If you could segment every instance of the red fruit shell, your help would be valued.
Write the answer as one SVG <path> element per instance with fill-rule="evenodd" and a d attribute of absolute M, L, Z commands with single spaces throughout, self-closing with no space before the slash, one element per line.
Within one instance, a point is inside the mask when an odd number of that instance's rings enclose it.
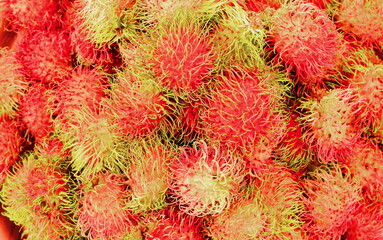
<path fill-rule="evenodd" d="M 245 0 L 245 4 L 247 9 L 251 11 L 257 12 L 261 12 L 268 8 L 279 9 L 282 5 L 281 0 Z"/>

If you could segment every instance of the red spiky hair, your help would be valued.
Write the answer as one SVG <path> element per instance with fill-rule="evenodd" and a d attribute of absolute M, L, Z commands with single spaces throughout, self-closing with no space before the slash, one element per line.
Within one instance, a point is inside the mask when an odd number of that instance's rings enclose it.
<path fill-rule="evenodd" d="M 206 111 L 201 111 L 201 118 L 203 121 L 202 131 L 211 139 L 208 140 L 214 144 L 219 143 L 235 150 L 241 150 L 248 158 L 250 166 L 259 162 L 265 162 L 270 159 L 271 153 L 276 146 L 285 128 L 285 121 L 277 107 L 278 101 L 278 91 L 272 87 L 268 87 L 264 82 L 261 82 L 261 77 L 258 73 L 240 72 L 227 72 L 227 76 L 220 79 L 221 81 L 217 87 L 211 95 L 207 97 L 206 106 Z"/>
<path fill-rule="evenodd" d="M 362 130 L 360 114 L 359 102 L 354 92 L 349 89 L 334 89 L 327 92 L 320 99 L 308 100 L 303 101 L 301 107 L 305 113 L 300 119 L 304 127 L 303 139 L 317 155 L 319 159 L 322 163 L 327 163 L 333 161 L 339 161 L 344 162 L 346 157 L 352 154 L 354 145 L 361 137 Z"/>
<path fill-rule="evenodd" d="M 21 73 L 34 81 L 41 82 L 50 85 L 54 85 L 60 83 L 64 77 L 68 75 L 70 71 L 71 51 L 69 36 L 67 32 L 63 30 L 46 30 L 42 31 L 38 30 L 28 30 L 21 35 L 15 50 L 17 59 L 22 65 Z"/>
<path fill-rule="evenodd" d="M 305 190 L 305 196 L 304 203 L 308 210 L 303 217 L 305 221 L 304 227 L 309 236 L 309 239 L 339 239 L 346 231 L 350 222 L 350 216 L 354 214 L 357 210 L 358 202 L 361 198 L 360 186 L 357 180 L 353 179 L 349 171 L 346 167 L 342 167 L 338 165 L 334 165 L 333 167 L 321 167 L 308 174 L 308 178 L 303 181 L 303 186 Z"/>
<path fill-rule="evenodd" d="M 173 191 L 181 211 L 193 216 L 219 215 L 223 211 L 234 201 L 239 193 L 244 177 L 243 164 L 240 160 L 234 157 L 228 152 L 223 149 L 211 147 L 201 140 L 194 143 L 194 147 L 185 147 L 180 150 L 180 154 L 178 160 L 173 163 L 171 167 L 171 183 L 169 187 Z"/>
<path fill-rule="evenodd" d="M 144 235 L 146 240 L 154 240 L 158 239 L 165 240 L 200 240 L 204 239 L 201 233 L 202 229 L 202 223 L 201 218 L 196 218 L 192 216 L 181 213 L 173 208 L 169 207 L 165 209 L 148 217 L 148 231 Z"/>
<path fill-rule="evenodd" d="M 331 70 L 335 69 L 340 56 L 341 49 L 341 40 L 340 35 L 337 31 L 335 24 L 329 19 L 325 11 L 310 3 L 305 3 L 299 1 L 287 5 L 277 11 L 274 17 L 274 22 L 271 28 L 271 40 L 274 44 L 274 48 L 278 55 L 278 61 L 283 61 L 289 73 L 294 71 L 298 82 L 310 88 L 317 85 L 324 86 L 323 80 Z"/>
<path fill-rule="evenodd" d="M 19 132 L 20 123 L 16 119 L 12 119 L 5 115 L 1 115 L 0 118 L 0 154 L 1 158 L 0 167 L 0 184 L 2 184 L 7 174 L 7 172 L 10 168 L 15 162 L 18 158 L 22 146 L 23 140 Z"/>
<path fill-rule="evenodd" d="M 82 195 L 79 200 L 79 205 L 75 215 L 78 216 L 78 220 L 77 225 L 81 231 L 81 235 L 90 239 L 103 239 L 108 240 L 119 239 L 126 235 L 130 234 L 134 226 L 137 225 L 136 217 L 129 211 L 124 208 L 124 203 L 126 196 L 125 188 L 126 186 L 122 178 L 117 175 L 109 174 L 100 174 L 92 180 L 88 179 L 89 182 L 83 182 L 83 186 L 81 189 Z"/>
<path fill-rule="evenodd" d="M 36 83 L 30 86 L 30 87 L 23 97 L 20 106 L 19 113 L 28 130 L 34 137 L 36 142 L 40 143 L 41 142 L 52 134 L 54 129 L 53 128 L 52 114 L 54 109 L 53 104 L 49 98 L 50 90 L 46 88 L 43 84 Z"/>
<path fill-rule="evenodd" d="M 244 4 L 248 10 L 256 12 L 261 12 L 268 8 L 279 9 L 282 5 L 281 0 L 241 0 L 244 1 Z"/>
<path fill-rule="evenodd" d="M 152 63 L 156 76 L 162 85 L 171 89 L 177 92 L 192 91 L 196 89 L 207 81 L 209 73 L 212 71 L 214 58 L 211 52 L 212 47 L 207 38 L 195 27 L 189 27 L 181 26 L 164 30 L 163 34 L 161 33 L 155 45 L 154 55 L 152 59 Z"/>

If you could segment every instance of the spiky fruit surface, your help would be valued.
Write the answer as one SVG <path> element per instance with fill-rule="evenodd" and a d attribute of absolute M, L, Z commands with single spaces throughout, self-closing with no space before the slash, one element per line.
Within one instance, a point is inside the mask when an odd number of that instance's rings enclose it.
<path fill-rule="evenodd" d="M 1 131 L 0 138 L 0 183 L 2 184 L 6 176 L 8 171 L 18 158 L 19 153 L 20 153 L 23 140 L 19 132 L 20 123 L 16 120 L 12 119 L 6 115 L 2 115 L 0 118 L 0 133 Z"/>
<path fill-rule="evenodd" d="M 271 37 L 274 44 L 274 49 L 278 54 L 278 56 L 285 65 L 288 72 L 294 72 L 298 82 L 310 88 L 317 85 L 323 85 L 323 78 L 326 77 L 327 73 L 335 68 L 340 55 L 340 50 L 341 38 L 339 33 L 337 32 L 335 24 L 329 19 L 325 11 L 312 4 L 297 1 L 299 3 L 291 3 L 278 10 L 275 15 L 273 24 L 271 28 Z"/>
<path fill-rule="evenodd" d="M 82 194 L 79 200 L 79 205 L 75 215 L 78 217 L 77 227 L 81 230 L 81 234 L 88 239 L 111 240 L 120 239 L 124 239 L 123 236 L 130 233 L 136 224 L 134 217 L 129 211 L 124 209 L 124 203 L 126 195 L 124 181 L 119 176 L 110 174 L 100 174 L 94 178 L 91 182 L 83 182 L 84 185 L 81 190 Z"/>
<path fill-rule="evenodd" d="M 279 9 L 282 5 L 283 1 L 277 0 L 243 0 L 244 3 L 247 9 L 251 11 L 257 12 L 261 12 L 268 8 Z"/>
<path fill-rule="evenodd" d="M 134 73 L 127 71 L 120 73 L 117 83 L 112 85 L 111 100 L 108 104 L 108 106 L 111 110 L 113 117 L 118 125 L 127 136 L 132 137 L 148 134 L 156 130 L 166 114 L 167 104 L 163 95 L 160 91 L 160 89 L 155 83 L 150 80 L 140 79 Z"/>
<path fill-rule="evenodd" d="M 171 165 L 171 182 L 170 189 L 173 190 L 181 211 L 193 216 L 219 215 L 223 211 L 235 200 L 240 191 L 244 176 L 243 168 L 243 164 L 240 159 L 236 159 L 223 149 L 216 148 L 208 146 L 205 142 L 201 141 L 195 143 L 194 147 L 185 147 L 180 150 L 180 154 L 177 161 Z"/>
<path fill-rule="evenodd" d="M 13 115 L 18 106 L 17 105 L 20 99 L 27 87 L 27 83 L 24 76 L 19 73 L 21 66 L 16 60 L 12 54 L 6 49 L 0 49 L 0 89 L 3 89 L 0 93 L 0 115 Z"/>
<path fill-rule="evenodd" d="M 381 201 L 378 205 L 370 205 L 363 203 L 359 206 L 359 210 L 353 215 L 347 231 L 345 237 L 350 240 L 377 240 L 382 239 L 383 235 L 383 205 Z"/>
<path fill-rule="evenodd" d="M 41 157 L 35 154 L 31 154 L 23 160 L 22 164 L 17 165 L 15 172 L 9 175 L 1 190 L 1 197 L 5 212 L 4 214 L 17 224 L 22 225 L 26 239 L 59 240 L 59 239 L 68 238 L 73 234 L 74 230 L 70 217 L 72 211 L 71 204 L 73 194 L 70 193 L 69 185 L 70 181 L 68 177 L 56 166 L 55 162 L 58 159 Z"/>
<path fill-rule="evenodd" d="M 196 89 L 208 80 L 208 76 L 212 69 L 215 58 L 211 52 L 212 47 L 207 37 L 200 32 L 200 30 L 192 26 L 185 27 L 181 25 L 182 26 L 165 29 L 160 35 L 155 45 L 154 55 L 152 59 L 153 66 L 156 76 L 162 85 L 171 89 L 177 92 L 191 91 Z"/>
<path fill-rule="evenodd" d="M 165 194 L 168 189 L 169 175 L 169 171 L 168 166 L 170 158 L 170 154 L 164 146 L 158 142 L 149 141 L 146 143 L 132 144 L 128 151 L 128 158 L 131 163 L 127 174 L 128 178 L 128 182 L 130 189 L 129 201 L 126 205 L 126 207 L 135 213 L 143 213 L 164 208 L 166 204 L 165 200 L 166 196 Z"/>
<path fill-rule="evenodd" d="M 70 55 L 71 53 L 69 37 L 67 32 L 63 30 L 46 30 L 42 31 L 38 30 L 30 30 L 23 32 L 22 38 L 18 43 L 15 50 L 17 59 L 22 65 L 21 73 L 28 77 L 34 81 L 41 82 L 49 85 L 53 85 L 61 82 L 62 78 L 68 75 L 70 67 Z"/>
<path fill-rule="evenodd" d="M 186 215 L 179 212 L 172 208 L 169 207 L 149 217 L 148 230 L 145 234 L 145 239 L 150 240 L 154 240 L 158 239 L 165 240 L 200 240 L 204 239 L 201 233 L 202 227 L 202 222 L 200 218 L 196 218 L 189 215 Z"/>
<path fill-rule="evenodd" d="M 9 25 L 11 29 L 16 30 L 31 28 L 36 28 L 43 29 L 52 27 L 52 25 L 57 26 L 59 23 L 60 17 L 58 13 L 59 5 L 57 1 L 49 0 L 2 0 L 0 3 L 0 9 L 4 9 L 5 17 L 10 21 Z"/>
<path fill-rule="evenodd" d="M 73 118 L 66 124 L 57 123 L 55 131 L 59 134 L 59 138 L 64 144 L 64 149 L 71 151 L 71 165 L 74 171 L 79 177 L 86 178 L 101 171 L 108 169 L 119 172 L 124 169 L 124 159 L 122 154 L 123 150 L 123 143 L 117 128 L 111 121 L 105 109 L 101 109 L 100 112 L 94 112 L 87 108 L 73 110 Z"/>
<path fill-rule="evenodd" d="M 52 102 L 50 102 L 49 97 L 50 91 L 44 85 L 40 84 L 33 84 L 28 90 L 23 97 L 20 103 L 20 112 L 21 118 L 23 122 L 26 126 L 28 131 L 32 134 L 37 142 L 41 142 L 51 134 L 52 134 L 54 129 L 52 120 L 53 106 Z"/>
<path fill-rule="evenodd" d="M 360 125 L 360 110 L 358 107 L 359 102 L 354 92 L 349 89 L 335 89 L 328 91 L 320 100 L 309 100 L 303 101 L 301 107 L 306 113 L 301 119 L 306 127 L 303 137 L 306 142 L 316 153 L 319 159 L 323 163 L 327 163 L 333 161 L 345 161 L 345 158 L 353 153 L 353 146 L 361 137 L 362 129 Z"/>
<path fill-rule="evenodd" d="M 361 41 L 368 45 L 377 45 L 383 46 L 383 37 L 381 33 L 383 30 L 383 0 L 369 0 L 363 1 L 341 0 L 340 5 L 336 15 L 339 19 L 340 27 L 345 31 L 353 34 L 357 37 L 361 39 Z"/>
<path fill-rule="evenodd" d="M 360 186 L 358 181 L 352 177 L 348 169 L 337 165 L 332 166 L 334 167 L 326 167 L 318 168 L 314 171 L 308 174 L 308 178 L 304 180 L 303 185 L 306 197 L 304 201 L 308 211 L 304 217 L 305 222 L 304 226 L 311 239 L 338 239 L 345 233 L 350 222 L 350 216 L 354 214 L 357 210 L 358 202 L 361 198 Z"/>
<path fill-rule="evenodd" d="M 202 125 L 203 131 L 210 137 L 209 141 L 214 144 L 219 143 L 234 149 L 242 149 L 245 155 L 250 156 L 251 161 L 259 161 L 264 162 L 271 157 L 271 152 L 275 147 L 284 131 L 285 127 L 285 121 L 277 107 L 278 103 L 278 94 L 276 89 L 269 88 L 257 73 L 249 73 L 242 72 L 238 73 L 228 73 L 228 77 L 222 78 L 220 84 L 217 88 L 208 98 L 206 105 L 206 111 L 201 112 Z"/>

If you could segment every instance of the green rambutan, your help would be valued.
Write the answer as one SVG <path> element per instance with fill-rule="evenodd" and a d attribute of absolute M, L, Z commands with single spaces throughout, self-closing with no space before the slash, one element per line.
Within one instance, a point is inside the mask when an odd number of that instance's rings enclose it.
<path fill-rule="evenodd" d="M 8 175 L 0 193 L 1 195 L 1 201 L 4 207 L 4 215 L 14 222 L 22 227 L 25 239 L 35 240 L 36 239 L 49 240 L 70 239 L 74 232 L 74 225 L 71 217 L 73 200 L 73 194 L 70 189 L 71 180 L 57 166 L 56 157 L 43 157 L 36 154 L 31 154 L 23 159 L 22 164 L 17 164 L 13 172 Z"/>
<path fill-rule="evenodd" d="M 309 239 L 340 239 L 342 235 L 346 232 L 351 220 L 350 216 L 352 216 L 357 210 L 359 200 L 361 200 L 361 188 L 357 179 L 353 178 L 352 177 L 348 168 L 337 165 L 333 165 L 332 167 L 320 167 L 309 173 L 303 183 L 306 198 L 303 200 L 308 211 L 304 215 L 303 219 L 305 220 L 304 227 L 309 236 Z"/>
<path fill-rule="evenodd" d="M 55 30 L 44 31 L 32 29 L 25 32 L 23 32 L 17 45 L 15 50 L 16 58 L 22 66 L 21 73 L 32 80 L 37 82 L 41 82 L 48 85 L 54 85 L 60 83 L 64 77 L 68 76 L 70 72 L 71 51 L 69 33 L 61 29 Z"/>
<path fill-rule="evenodd" d="M 49 97 L 51 90 L 47 89 L 43 84 L 37 83 L 30 86 L 30 87 L 23 97 L 20 103 L 19 112 L 21 119 L 26 126 L 27 130 L 32 134 L 36 142 L 40 143 L 50 136 L 54 130 L 52 116 L 54 109 L 53 103 L 50 101 Z"/>
<path fill-rule="evenodd" d="M 181 211 L 190 215 L 199 217 L 209 215 L 218 215 L 227 208 L 238 196 L 244 177 L 244 166 L 240 159 L 235 158 L 231 153 L 219 148 L 208 146 L 204 141 L 199 141 L 194 143 L 194 147 L 184 147 L 180 149 L 180 153 L 178 159 L 170 166 L 171 172 L 170 180 L 171 182 L 169 187 L 172 191 Z"/>
<path fill-rule="evenodd" d="M 82 235 L 88 239 L 103 240 L 115 240 L 130 239 L 129 235 L 133 234 L 132 232 L 137 230 L 134 228 L 137 224 L 136 217 L 128 210 L 124 209 L 126 194 L 126 184 L 124 180 L 117 175 L 109 174 L 100 174 L 91 179 L 87 180 L 80 189 L 81 193 L 75 215 L 78 219 L 77 226 L 80 230 Z"/>
<path fill-rule="evenodd" d="M 28 85 L 23 75 L 19 73 L 21 66 L 16 60 L 13 55 L 6 49 L 0 48 L 0 89 L 3 89 L 0 93 L 0 115 L 8 115 L 12 116 L 17 108 L 18 104 Z"/>
<path fill-rule="evenodd" d="M 341 36 L 337 31 L 335 24 L 330 20 L 325 11 L 310 3 L 306 3 L 298 1 L 286 5 L 279 9 L 273 16 L 273 23 L 271 27 L 271 40 L 274 45 L 274 49 L 277 53 L 277 61 L 282 61 L 285 65 L 288 72 L 290 73 L 294 72 L 296 77 L 296 81 L 306 87 L 311 88 L 319 85 L 319 87 L 324 85 L 324 79 L 331 71 L 336 69 L 338 61 L 342 53 L 341 40 Z"/>
<path fill-rule="evenodd" d="M 343 0 L 339 2 L 339 7 L 335 13 L 335 15 L 338 19 L 339 24 L 341 29 L 358 37 L 364 44 L 369 45 L 375 45 L 383 47 L 383 37 L 382 33 L 383 29 L 383 0 Z"/>
<path fill-rule="evenodd" d="M 1 131 L 0 138 L 0 185 L 3 183 L 8 171 L 18 158 L 22 148 L 23 139 L 20 135 L 19 128 L 21 124 L 15 119 L 11 119 L 10 117 L 5 115 L 0 115 L 0 133 Z"/>
<path fill-rule="evenodd" d="M 317 155 L 320 162 L 325 163 L 333 161 L 345 161 L 346 157 L 352 154 L 354 145 L 361 137 L 362 130 L 360 116 L 359 101 L 353 91 L 349 89 L 334 89 L 329 91 L 319 100 L 304 100 L 300 108 L 304 111 L 304 115 L 300 119 L 304 127 L 303 139 Z"/>

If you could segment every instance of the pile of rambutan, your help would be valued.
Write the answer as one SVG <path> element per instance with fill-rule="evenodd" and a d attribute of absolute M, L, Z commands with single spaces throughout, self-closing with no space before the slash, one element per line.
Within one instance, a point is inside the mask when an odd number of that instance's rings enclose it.
<path fill-rule="evenodd" d="M 58 0 L 0 0 L 0 212 L 21 234 L 2 239 L 2 231 L 15 232 L 0 225 L 0 240 L 158 240 L 383 240 L 383 0 Z"/>

